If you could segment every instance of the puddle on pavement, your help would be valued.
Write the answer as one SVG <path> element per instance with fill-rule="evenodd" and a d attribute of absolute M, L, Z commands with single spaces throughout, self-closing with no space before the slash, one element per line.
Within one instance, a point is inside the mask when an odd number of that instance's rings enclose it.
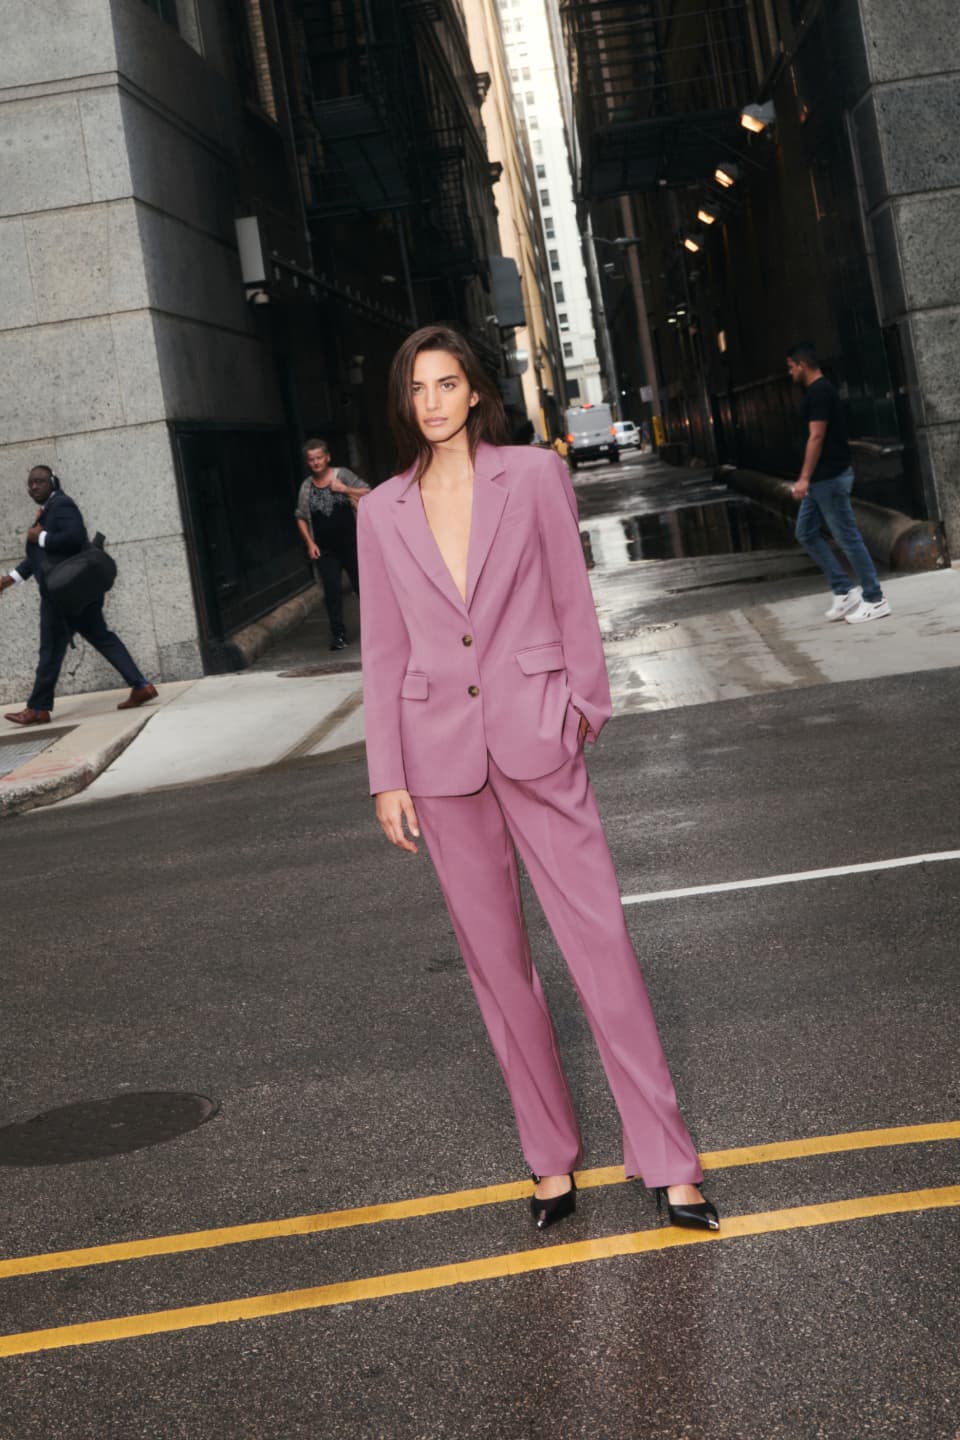
<path fill-rule="evenodd" d="M 743 499 L 725 499 L 713 502 L 628 517 L 611 517 L 588 522 L 589 547 L 593 564 L 621 564 L 625 561 L 652 561 L 740 554 L 789 547 L 794 544 L 792 528 L 787 521 Z"/>

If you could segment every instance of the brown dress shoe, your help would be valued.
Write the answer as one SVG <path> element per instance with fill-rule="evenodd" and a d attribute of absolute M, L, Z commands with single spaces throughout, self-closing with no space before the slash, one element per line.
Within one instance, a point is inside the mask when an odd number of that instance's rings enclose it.
<path fill-rule="evenodd" d="M 51 712 L 44 710 L 35 710 L 28 707 L 21 711 L 7 713 L 4 718 L 9 721 L 24 726 L 29 725 L 46 724 L 51 722 Z"/>
<path fill-rule="evenodd" d="M 158 697 L 158 691 L 153 684 L 149 683 L 144 686 L 133 688 L 127 700 L 118 704 L 117 709 L 122 710 L 134 709 Z"/>

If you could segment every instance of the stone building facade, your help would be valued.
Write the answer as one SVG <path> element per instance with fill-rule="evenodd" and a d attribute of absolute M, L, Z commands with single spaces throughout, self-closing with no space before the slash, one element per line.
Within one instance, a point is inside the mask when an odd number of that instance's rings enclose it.
<path fill-rule="evenodd" d="M 399 7 L 384 0 L 35 0 L 25 21 L 21 6 L 2 7 L 0 26 L 0 565 L 16 563 L 33 514 L 24 486 L 30 465 L 50 463 L 92 528 L 104 531 L 120 570 L 106 613 L 151 679 L 171 680 L 236 666 L 235 634 L 313 582 L 291 516 L 306 434 L 328 435 L 337 460 L 378 482 L 393 463 L 382 411 L 389 358 L 414 324 L 443 317 L 471 333 L 492 372 L 506 378 L 514 338 L 489 326 L 499 240 L 477 88 L 460 0 Z M 36 657 L 36 597 L 31 585 L 4 594 L 0 619 L 0 702 L 24 700 Z M 61 691 L 114 686 L 117 677 L 98 657 L 80 646 L 61 683 Z M 252 220 L 264 266 L 258 277 L 240 265 L 237 221 Z"/>
<path fill-rule="evenodd" d="M 635 388 L 646 381 L 633 318 L 638 306 L 648 321 L 652 362 L 672 452 L 790 474 L 799 461 L 796 402 L 783 367 L 786 348 L 797 339 L 813 339 L 846 400 L 861 494 L 945 522 L 953 552 L 960 553 L 960 379 L 955 361 L 960 299 L 960 247 L 955 223 L 960 183 L 955 137 L 960 110 L 960 44 L 947 0 L 922 0 L 907 11 L 894 0 L 750 0 L 736 8 L 716 0 L 639 0 L 631 6 L 608 6 L 598 22 L 585 0 L 559 0 L 569 52 L 582 154 L 580 189 L 599 235 L 637 234 L 643 241 L 609 306 L 619 366 Z M 769 125 L 751 134 L 740 121 L 744 106 L 773 107 Z"/>

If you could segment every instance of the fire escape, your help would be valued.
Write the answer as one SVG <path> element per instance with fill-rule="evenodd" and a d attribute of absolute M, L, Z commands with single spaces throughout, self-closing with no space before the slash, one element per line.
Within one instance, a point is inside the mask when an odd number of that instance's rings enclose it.
<path fill-rule="evenodd" d="M 740 6 L 710 7 L 710 0 L 632 0 L 560 0 L 583 154 L 580 191 L 590 201 L 665 187 L 683 187 L 709 178 L 716 167 L 740 153 L 739 98 L 748 69 Z"/>

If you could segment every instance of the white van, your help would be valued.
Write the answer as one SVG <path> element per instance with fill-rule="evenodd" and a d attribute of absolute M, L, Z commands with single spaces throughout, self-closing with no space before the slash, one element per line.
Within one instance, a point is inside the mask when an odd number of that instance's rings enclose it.
<path fill-rule="evenodd" d="M 610 407 L 605 404 L 587 404 L 583 406 L 569 409 L 565 412 L 565 426 L 570 466 L 574 469 L 583 461 L 605 458 L 614 463 L 619 462 L 619 450 Z"/>

